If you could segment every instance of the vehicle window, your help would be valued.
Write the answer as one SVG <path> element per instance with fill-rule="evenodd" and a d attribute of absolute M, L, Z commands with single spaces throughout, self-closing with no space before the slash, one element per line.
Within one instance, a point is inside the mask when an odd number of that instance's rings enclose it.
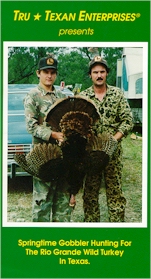
<path fill-rule="evenodd" d="M 12 94 L 8 94 L 8 110 L 24 110 L 23 100 L 26 94 L 22 94 L 10 93 Z"/>

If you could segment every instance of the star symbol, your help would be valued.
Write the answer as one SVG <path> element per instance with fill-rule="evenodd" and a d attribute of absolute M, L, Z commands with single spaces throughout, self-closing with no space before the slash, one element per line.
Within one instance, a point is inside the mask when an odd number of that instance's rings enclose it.
<path fill-rule="evenodd" d="M 41 16 L 38 12 L 35 16 L 34 14 L 34 21 L 37 20 L 39 21 Z"/>

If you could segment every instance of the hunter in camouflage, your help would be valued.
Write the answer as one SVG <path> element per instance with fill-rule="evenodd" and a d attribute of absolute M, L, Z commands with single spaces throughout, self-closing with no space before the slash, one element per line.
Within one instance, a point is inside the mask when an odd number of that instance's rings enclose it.
<path fill-rule="evenodd" d="M 123 93 L 119 88 L 111 86 L 106 83 L 106 79 L 110 69 L 109 68 L 106 61 L 99 56 L 97 56 L 89 63 L 89 74 L 92 80 L 93 85 L 80 94 L 94 101 L 100 113 L 100 119 L 95 128 L 98 133 L 107 132 L 111 134 L 118 142 L 118 147 L 114 153 L 112 158 L 109 163 L 106 167 L 104 171 L 104 176 L 106 188 L 107 203 L 108 207 L 109 219 L 110 222 L 124 222 L 126 200 L 122 192 L 121 180 L 122 176 L 122 145 L 121 147 L 122 138 L 127 136 L 133 127 L 133 120 L 132 113 L 130 109 L 129 105 Z M 84 195 L 83 196 L 84 202 L 84 206 L 85 222 L 100 222 L 100 211 L 98 199 L 99 199 L 99 193 L 102 175 L 101 173 L 100 176 L 91 176 L 87 175 L 85 183 Z"/>
<path fill-rule="evenodd" d="M 26 119 L 26 123 L 27 131 L 32 134 L 33 138 L 33 143 L 51 142 L 52 141 L 53 143 L 53 138 L 51 138 L 51 127 L 45 122 L 45 118 L 50 108 L 58 99 L 59 98 L 64 98 L 64 94 L 61 93 L 61 91 L 57 91 L 52 85 L 52 91 L 48 92 L 39 84 L 39 85 L 30 91 L 27 95 L 24 101 L 25 113 Z"/>
<path fill-rule="evenodd" d="M 53 131 L 51 127 L 45 122 L 45 118 L 51 106 L 55 103 L 58 98 L 63 98 L 64 96 L 60 91 L 56 91 L 53 85 L 55 81 L 57 74 L 57 60 L 50 56 L 40 59 L 38 69 L 36 73 L 39 80 L 39 85 L 34 89 L 29 92 L 25 98 L 24 102 L 25 112 L 27 131 L 32 134 L 33 140 L 33 144 L 44 143 L 49 143 L 63 142 L 63 135 L 61 132 L 57 132 Z M 70 217 L 72 208 L 69 205 L 69 200 L 70 198 L 68 190 L 69 186 L 66 181 L 61 181 L 57 182 L 55 181 L 50 183 L 42 181 L 34 176 L 33 179 L 33 222 L 70 222 Z M 61 188 L 59 185 L 61 182 Z"/>

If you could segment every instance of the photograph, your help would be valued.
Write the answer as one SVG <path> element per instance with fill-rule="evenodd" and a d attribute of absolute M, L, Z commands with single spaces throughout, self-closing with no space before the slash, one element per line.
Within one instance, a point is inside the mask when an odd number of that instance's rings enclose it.
<path fill-rule="evenodd" d="M 145 227 L 147 222 L 146 170 L 145 166 L 147 162 L 147 98 L 146 94 L 147 82 L 147 57 L 148 43 L 74 43 L 63 46 L 59 43 L 47 43 L 45 48 L 42 43 L 17 43 L 10 44 L 6 42 L 4 55 L 5 65 L 4 126 L 4 155 L 3 162 L 4 166 L 3 187 L 5 196 L 4 200 L 3 223 L 7 226 L 34 226 L 101 227 L 107 226 L 112 227 Z"/>

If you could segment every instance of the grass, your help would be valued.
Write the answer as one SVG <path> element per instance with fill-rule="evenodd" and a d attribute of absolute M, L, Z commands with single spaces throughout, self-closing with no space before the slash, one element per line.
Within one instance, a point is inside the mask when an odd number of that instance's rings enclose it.
<path fill-rule="evenodd" d="M 129 136 L 125 139 L 123 139 L 123 174 L 122 179 L 123 191 L 124 195 L 127 200 L 126 213 L 126 222 L 142 222 L 142 140 L 137 139 L 133 141 Z M 26 177 L 22 178 L 18 177 L 12 180 L 10 178 L 8 187 L 8 222 L 31 222 L 32 210 L 32 181 L 31 177 Z M 72 222 L 83 222 L 82 194 L 82 190 L 77 194 L 76 201 L 77 199 L 77 204 L 73 212 L 72 217 Z M 103 184 L 100 190 L 99 202 L 100 201 L 101 222 L 108 222 L 108 215 L 107 210 L 105 188 Z"/>
<path fill-rule="evenodd" d="M 126 215 L 126 221 L 129 222 L 141 222 L 142 220 L 142 141 L 140 140 L 132 140 L 128 138 L 123 141 L 123 150 L 124 148 L 123 161 L 124 165 L 123 170 L 123 191 L 127 200 Z"/>

